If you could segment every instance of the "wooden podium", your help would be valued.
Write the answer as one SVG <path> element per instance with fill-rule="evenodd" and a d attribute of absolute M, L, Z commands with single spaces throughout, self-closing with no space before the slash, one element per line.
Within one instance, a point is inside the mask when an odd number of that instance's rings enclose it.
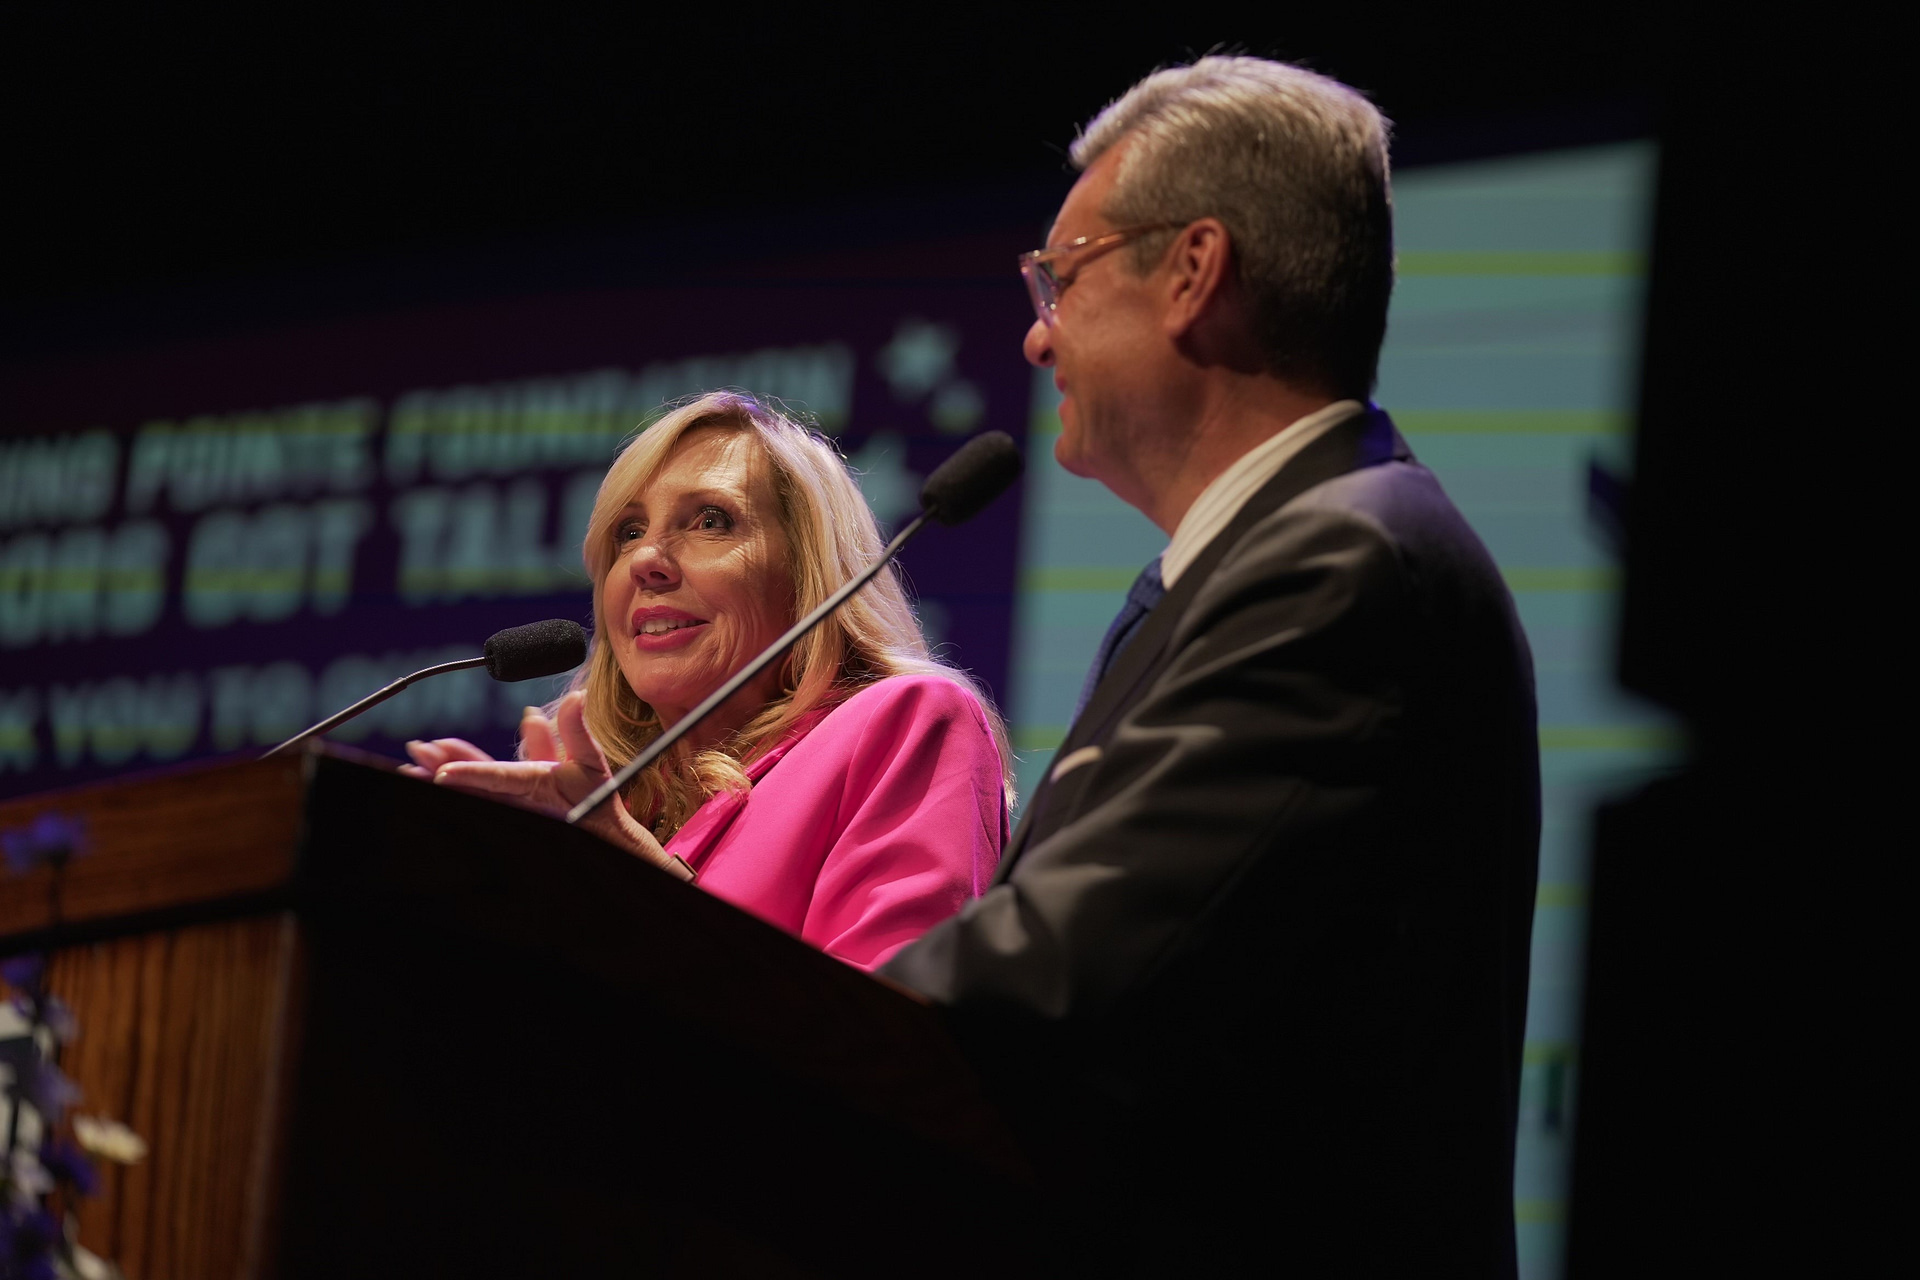
<path fill-rule="evenodd" d="M 108 1172 L 102 1194 L 81 1210 L 82 1241 L 139 1280 L 224 1280 L 228 1277 L 971 1274 L 1018 1271 L 1016 1212 L 1032 1179 L 1020 1152 L 931 1009 L 585 833 L 543 817 L 418 783 L 383 763 L 331 749 L 273 761 L 204 765 L 0 805 L 0 831 L 21 828 L 47 810 L 83 820 L 88 840 L 55 887 L 48 869 L 0 880 L 0 954 L 49 951 L 52 989 L 75 1008 L 81 1029 L 62 1063 L 85 1092 L 80 1110 L 125 1120 L 150 1143 L 145 1163 Z"/>

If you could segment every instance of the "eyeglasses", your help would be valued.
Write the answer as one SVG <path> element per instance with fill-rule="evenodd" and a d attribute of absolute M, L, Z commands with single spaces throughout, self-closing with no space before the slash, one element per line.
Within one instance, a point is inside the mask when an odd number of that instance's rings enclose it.
<path fill-rule="evenodd" d="M 1179 222 L 1160 222 L 1126 227 L 1103 235 L 1082 237 L 1060 246 L 1027 252 L 1019 256 L 1019 267 L 1038 318 L 1050 328 L 1055 324 L 1055 312 L 1060 297 L 1077 276 L 1079 270 L 1063 275 L 1054 265 L 1071 255 L 1081 255 L 1113 248 L 1154 232 L 1186 225 Z M 1091 259 L 1082 257 L 1081 266 Z"/>

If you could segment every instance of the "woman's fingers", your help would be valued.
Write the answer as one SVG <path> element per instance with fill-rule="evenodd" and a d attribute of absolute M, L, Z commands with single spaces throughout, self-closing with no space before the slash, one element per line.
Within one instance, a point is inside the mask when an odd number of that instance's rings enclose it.
<path fill-rule="evenodd" d="M 452 761 L 490 762 L 492 757 L 469 742 L 454 737 L 429 741 L 414 740 L 405 744 L 407 752 L 415 764 L 431 772 Z"/>
<path fill-rule="evenodd" d="M 435 783 L 561 817 L 610 774 L 604 754 L 585 726 L 583 693 L 567 695 L 558 705 L 553 721 L 531 708 L 522 723 L 522 752 L 529 758 L 514 762 L 449 758 L 443 761 L 431 774 Z M 663 868 L 670 862 L 659 841 L 629 814 L 622 799 L 616 795 L 583 821 L 583 827 Z M 409 753 L 422 763 L 457 739 L 408 744 Z"/>
<path fill-rule="evenodd" d="M 604 754 L 586 727 L 584 715 L 585 694 L 577 691 L 564 697 L 556 708 L 554 722 L 570 762 L 562 770 L 569 784 L 579 783 L 579 793 L 568 798 L 576 804 L 611 773 Z M 670 861 L 656 837 L 629 814 L 622 797 L 615 795 L 581 821 L 583 827 L 656 865 L 666 867 Z"/>
<path fill-rule="evenodd" d="M 461 740 L 408 743 L 408 750 L 418 764 L 402 768 L 423 773 L 429 766 L 435 783 L 561 817 L 610 774 L 606 758 L 585 725 L 584 694 L 577 691 L 563 697 L 552 720 L 530 707 L 521 724 L 523 761 L 494 762 Z M 622 800 L 616 795 L 585 820 L 584 827 L 658 865 L 666 866 L 669 860 L 657 839 L 628 813 Z"/>
<path fill-rule="evenodd" d="M 492 758 L 469 742 L 459 739 L 440 739 L 431 741 L 413 740 L 406 743 L 405 748 L 412 762 L 401 766 L 399 771 L 404 775 L 423 780 L 434 780 L 437 773 L 443 766 L 455 762 L 490 763 Z"/>
<path fill-rule="evenodd" d="M 583 772 L 603 778 L 611 772 L 599 746 L 592 738 L 585 724 L 584 715 L 585 694 L 576 690 L 566 695 L 556 708 L 556 719 L 560 740 L 568 759 L 580 767 Z"/>
<path fill-rule="evenodd" d="M 442 764 L 446 763 L 447 758 L 443 750 L 435 743 L 413 739 L 405 744 L 405 750 L 413 762 L 413 766 L 403 766 L 403 772 L 409 768 L 418 768 L 424 771 L 428 776 Z"/>
<path fill-rule="evenodd" d="M 452 761 L 440 767 L 433 776 L 434 783 L 472 794 L 520 803 L 546 812 L 564 812 L 570 805 L 553 774 L 559 766 L 544 761 L 484 762 Z"/>
<path fill-rule="evenodd" d="M 536 707 L 526 707 L 520 727 L 521 752 L 523 760 L 557 762 L 561 759 L 560 742 L 552 722 Z"/>

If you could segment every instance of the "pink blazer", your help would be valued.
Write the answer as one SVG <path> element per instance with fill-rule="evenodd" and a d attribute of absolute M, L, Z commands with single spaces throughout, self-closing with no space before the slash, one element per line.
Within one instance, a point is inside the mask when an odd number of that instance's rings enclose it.
<path fill-rule="evenodd" d="M 931 675 L 883 679 L 810 719 L 747 769 L 751 791 L 717 795 L 704 804 L 664 846 L 696 870 L 700 887 L 858 968 L 871 970 L 986 889 L 1008 834 L 1000 757 L 979 700 L 953 681 Z"/>

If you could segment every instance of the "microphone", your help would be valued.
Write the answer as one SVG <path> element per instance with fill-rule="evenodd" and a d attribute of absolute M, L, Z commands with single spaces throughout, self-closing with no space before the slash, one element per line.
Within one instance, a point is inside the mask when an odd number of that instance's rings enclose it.
<path fill-rule="evenodd" d="M 1012 438 L 1004 432 L 992 431 L 969 440 L 934 471 L 923 484 L 919 500 L 925 512 L 942 525 L 953 526 L 970 519 L 1004 491 L 1023 471 L 1023 459 Z"/>
<path fill-rule="evenodd" d="M 514 682 L 557 674 L 578 666 L 586 657 L 587 636 L 580 624 L 566 619 L 550 619 L 501 630 L 486 640 L 481 656 L 432 666 L 409 674 L 263 753 L 262 760 L 276 756 L 307 740 L 325 733 L 427 677 L 484 665 L 495 681 Z"/>
<path fill-rule="evenodd" d="M 567 813 L 566 823 L 577 824 L 622 788 L 714 710 L 718 708 L 871 580 L 930 519 L 949 527 L 966 521 L 1000 495 L 1022 473 L 1023 461 L 1017 446 L 1008 434 L 994 430 L 969 440 L 927 477 L 920 494 L 921 512 L 894 537 L 877 560 L 847 582 L 681 719 Z"/>
<path fill-rule="evenodd" d="M 498 631 L 484 642 L 481 660 L 495 681 L 509 683 L 558 674 L 576 667 L 586 659 L 587 637 L 583 628 L 572 620 L 555 618 Z"/>

